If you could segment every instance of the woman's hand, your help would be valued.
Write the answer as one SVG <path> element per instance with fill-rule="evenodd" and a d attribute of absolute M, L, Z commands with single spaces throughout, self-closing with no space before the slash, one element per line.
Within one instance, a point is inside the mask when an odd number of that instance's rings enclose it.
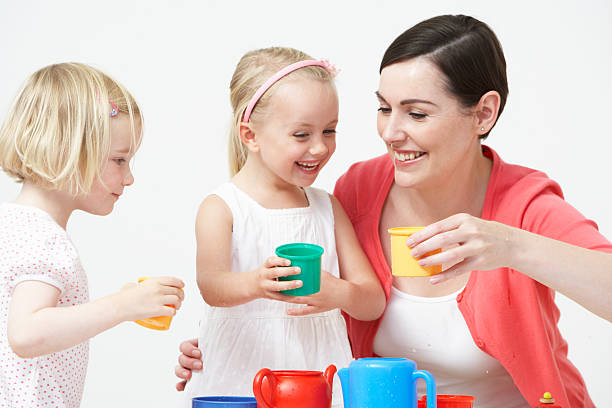
<path fill-rule="evenodd" d="M 457 214 L 430 225 L 408 238 L 406 244 L 412 248 L 412 255 L 417 258 L 431 251 L 443 248 L 442 252 L 422 258 L 418 262 L 423 266 L 446 264 L 454 265 L 431 278 L 430 282 L 435 284 L 472 270 L 489 270 L 501 267 L 511 268 L 564 295 L 606 320 L 612 321 L 612 299 L 609 295 L 612 289 L 612 254 L 600 251 L 583 248 L 527 231 L 492 221 L 488 221 L 466 214 Z"/>
<path fill-rule="evenodd" d="M 181 353 L 178 358 L 178 364 L 175 368 L 175 375 L 182 380 L 176 384 L 177 391 L 183 391 L 187 382 L 190 378 L 193 370 L 200 370 L 203 366 L 202 355 L 201 351 L 197 348 L 198 344 L 198 339 L 192 339 L 181 342 L 179 349 Z"/>
<path fill-rule="evenodd" d="M 287 310 L 287 314 L 293 316 L 301 316 L 329 311 L 340 307 L 339 298 L 342 292 L 338 288 L 343 282 L 328 272 L 321 270 L 321 277 L 320 291 L 312 295 L 304 296 L 290 296 L 289 302 L 299 304 L 303 304 L 306 306 Z"/>
<path fill-rule="evenodd" d="M 407 239 L 406 244 L 412 248 L 411 254 L 416 258 L 438 249 L 443 249 L 442 252 L 422 258 L 417 262 L 422 266 L 448 264 L 453 265 L 429 280 L 434 284 L 444 281 L 473 270 L 489 270 L 501 267 L 510 267 L 517 237 L 521 230 L 493 221 L 488 221 L 466 214 L 457 214 L 425 227 Z"/>

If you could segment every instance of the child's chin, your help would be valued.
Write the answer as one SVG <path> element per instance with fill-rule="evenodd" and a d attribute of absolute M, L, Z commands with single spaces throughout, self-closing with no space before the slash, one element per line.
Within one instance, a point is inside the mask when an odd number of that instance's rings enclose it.
<path fill-rule="evenodd" d="M 308 182 L 298 183 L 295 185 L 298 187 L 304 188 L 309 187 L 315 182 L 313 180 L 312 182 Z"/>
<path fill-rule="evenodd" d="M 108 215 L 113 212 L 113 207 L 109 207 L 111 208 L 102 208 L 88 209 L 84 209 L 84 211 L 90 214 L 100 216 L 104 216 Z"/>

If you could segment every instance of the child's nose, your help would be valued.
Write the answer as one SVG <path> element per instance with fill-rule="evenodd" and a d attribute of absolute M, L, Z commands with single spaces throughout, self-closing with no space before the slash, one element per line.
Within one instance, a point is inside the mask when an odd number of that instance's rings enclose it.
<path fill-rule="evenodd" d="M 123 185 L 125 186 L 129 186 L 133 184 L 134 182 L 134 177 L 130 169 L 128 171 L 124 178 Z"/>
<path fill-rule="evenodd" d="M 310 149 L 310 154 L 314 156 L 321 156 L 326 154 L 329 150 L 328 146 L 320 139 L 317 139 L 313 144 Z"/>

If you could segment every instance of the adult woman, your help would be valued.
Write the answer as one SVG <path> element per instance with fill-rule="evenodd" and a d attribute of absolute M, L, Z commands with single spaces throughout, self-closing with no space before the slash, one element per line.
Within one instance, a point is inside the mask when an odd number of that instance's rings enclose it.
<path fill-rule="evenodd" d="M 495 34 L 484 23 L 467 16 L 439 16 L 420 23 L 400 35 L 387 49 L 380 68 L 378 130 L 390 154 L 354 165 L 339 179 L 334 193 L 348 212 L 359 239 L 388 296 L 386 314 L 377 322 L 364 322 L 346 318 L 354 356 L 404 356 L 416 361 L 420 368 L 432 371 L 438 383 L 438 393 L 475 394 L 478 407 L 534 405 L 544 391 L 550 391 L 562 407 L 593 407 L 583 379 L 567 358 L 567 345 L 556 326 L 560 314 L 553 301 L 557 290 L 599 315 L 611 321 L 612 257 L 612 245 L 598 232 L 595 226 L 564 201 L 559 186 L 540 172 L 504 163 L 494 151 L 480 143 L 488 136 L 504 106 L 508 90 L 504 55 Z M 422 265 L 445 264 L 445 271 L 431 279 L 391 277 L 388 227 L 428 225 L 407 242 L 416 257 L 442 247 L 444 252 L 421 259 Z"/>

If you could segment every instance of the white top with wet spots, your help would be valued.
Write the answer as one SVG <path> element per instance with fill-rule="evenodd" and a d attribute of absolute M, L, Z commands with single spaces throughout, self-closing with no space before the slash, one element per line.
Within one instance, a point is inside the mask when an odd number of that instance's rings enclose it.
<path fill-rule="evenodd" d="M 418 369 L 430 372 L 435 377 L 438 394 L 471 395 L 475 397 L 474 408 L 493 408 L 499 407 L 510 408 L 529 407 L 513 382 L 512 378 L 500 363 L 476 346 L 457 304 L 456 297 L 463 289 L 452 294 L 441 297 L 422 297 L 409 295 L 392 286 L 389 303 L 382 319 L 373 344 L 376 355 L 387 357 L 402 357 L 415 361 Z M 425 383 L 418 380 L 418 396 L 425 394 Z"/>

